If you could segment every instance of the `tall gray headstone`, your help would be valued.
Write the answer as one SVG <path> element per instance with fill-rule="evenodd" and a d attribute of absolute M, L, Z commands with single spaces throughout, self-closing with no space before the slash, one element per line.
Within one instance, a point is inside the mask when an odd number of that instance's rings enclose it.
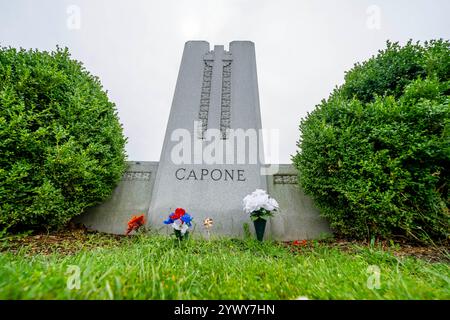
<path fill-rule="evenodd" d="M 215 234 L 234 236 L 242 236 L 244 223 L 249 223 L 249 217 L 242 211 L 242 198 L 257 188 L 267 189 L 266 176 L 262 175 L 262 144 L 257 135 L 257 143 L 250 138 L 261 128 L 261 121 L 254 44 L 249 41 L 234 41 L 230 43 L 228 52 L 223 46 L 216 45 L 211 51 L 208 41 L 189 41 L 185 45 L 166 132 L 148 215 L 148 227 L 164 232 L 172 232 L 171 227 L 166 227 L 161 223 L 178 207 L 183 207 L 193 216 L 197 228 L 196 233 L 202 233 L 202 220 L 208 217 L 213 218 Z M 245 145 L 239 145 L 231 130 L 241 129 L 250 136 Z M 216 152 L 211 152 L 213 146 Z"/>

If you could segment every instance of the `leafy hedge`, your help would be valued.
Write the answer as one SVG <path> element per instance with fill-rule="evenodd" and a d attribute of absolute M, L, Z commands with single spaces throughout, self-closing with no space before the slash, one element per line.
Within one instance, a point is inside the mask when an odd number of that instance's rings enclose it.
<path fill-rule="evenodd" d="M 86 208 L 100 202 L 109 195 L 125 169 L 125 154 L 124 147 L 126 140 L 123 135 L 114 103 L 110 102 L 98 79 L 90 74 L 80 63 L 71 59 L 67 49 L 58 49 L 51 53 L 46 52 L 18 50 L 11 48 L 0 48 L 0 228 L 12 231 L 27 228 L 51 228 L 63 225 Z"/>
<path fill-rule="evenodd" d="M 322 213 L 329 221 L 332 227 L 338 234 L 349 237 L 361 238 L 402 236 L 412 240 L 448 239 L 449 232 L 450 140 L 450 46 L 448 41 L 436 40 L 422 44 L 409 42 L 403 48 L 396 43 L 387 42 L 387 48 L 362 64 L 356 64 L 353 69 L 346 73 L 344 84 L 334 90 L 328 99 L 321 102 L 300 124 L 301 137 L 298 143 L 299 150 L 292 160 L 300 172 L 299 181 L 304 190 L 314 198 Z"/>

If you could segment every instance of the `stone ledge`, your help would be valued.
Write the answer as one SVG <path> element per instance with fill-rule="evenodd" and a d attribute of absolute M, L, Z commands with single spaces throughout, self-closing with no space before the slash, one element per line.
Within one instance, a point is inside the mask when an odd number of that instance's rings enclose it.
<path fill-rule="evenodd" d="M 91 208 L 87 209 L 85 213 L 75 219 L 75 222 L 84 224 L 88 229 L 115 234 L 124 234 L 128 220 L 134 215 L 147 214 L 149 210 L 154 183 L 159 163 L 152 161 L 130 161 L 128 169 L 111 196 L 103 203 Z M 297 171 L 291 164 L 280 164 L 278 173 L 267 177 L 268 192 L 279 202 L 281 210 L 269 221 L 265 238 L 285 241 L 316 238 L 331 232 L 326 221 L 320 217 L 319 210 L 315 207 L 311 198 L 304 194 L 297 184 Z M 202 223 L 197 220 L 197 224 Z"/>

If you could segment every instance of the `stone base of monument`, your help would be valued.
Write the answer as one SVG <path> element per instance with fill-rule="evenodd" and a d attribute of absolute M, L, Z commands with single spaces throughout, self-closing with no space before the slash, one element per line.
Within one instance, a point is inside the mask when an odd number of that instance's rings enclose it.
<path fill-rule="evenodd" d="M 271 239 L 283 241 L 318 238 L 331 233 L 328 223 L 321 217 L 311 198 L 303 193 L 297 183 L 297 172 L 292 165 L 280 165 L 278 174 L 267 176 L 268 193 L 280 203 L 280 211 L 268 221 L 263 239 Z M 113 234 L 124 234 L 126 230 L 128 221 L 132 215 L 147 215 L 150 205 L 152 191 L 159 162 L 129 162 L 129 168 L 109 199 L 103 203 L 89 209 L 74 221 L 85 225 L 88 229 Z M 196 214 L 185 207 L 194 218 L 195 227 L 191 235 L 195 237 L 206 235 L 202 232 L 203 226 L 203 221 L 195 221 Z M 166 229 L 162 220 L 160 225 L 149 225 L 150 229 L 162 231 Z M 210 230 L 212 238 L 223 236 L 214 233 L 214 225 Z M 254 233 L 253 222 L 248 217 L 248 224 Z"/>
<path fill-rule="evenodd" d="M 133 215 L 142 215 L 146 216 L 150 205 L 151 196 L 153 190 L 154 182 L 158 166 L 158 162 L 153 162 L 142 161 L 138 162 L 128 162 L 128 169 L 110 197 L 102 203 L 94 207 L 87 209 L 85 213 L 75 218 L 73 222 L 83 224 L 87 229 L 114 234 L 125 234 L 127 227 L 127 223 Z"/>
<path fill-rule="evenodd" d="M 329 225 L 325 219 L 320 216 L 320 212 L 315 206 L 313 200 L 302 191 L 298 184 L 297 171 L 292 165 L 284 164 L 280 164 L 278 174 L 267 176 L 268 193 L 277 200 L 280 206 L 280 211 L 270 219 L 266 228 L 265 238 L 269 238 L 286 241 L 295 240 L 320 238 L 331 233 Z"/>

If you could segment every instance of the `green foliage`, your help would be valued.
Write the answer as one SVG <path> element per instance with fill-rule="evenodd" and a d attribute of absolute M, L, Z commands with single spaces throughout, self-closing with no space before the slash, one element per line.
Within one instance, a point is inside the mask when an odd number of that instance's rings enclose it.
<path fill-rule="evenodd" d="M 448 299 L 450 295 L 449 285 L 450 269 L 447 263 L 432 263 L 412 258 L 397 258 L 391 253 L 376 247 L 371 248 L 355 246 L 347 253 L 337 248 L 319 243 L 295 252 L 280 244 L 268 241 L 224 239 L 208 241 L 192 238 L 179 244 L 163 236 L 127 237 L 114 241 L 91 235 L 92 239 L 49 246 L 50 253 L 36 254 L 33 246 L 18 248 L 13 252 L 7 249 L 0 256 L 0 299 L 176 299 L 180 300 L 199 299 L 295 299 L 302 296 L 311 299 Z M 80 288 L 71 290 L 66 287 L 75 273 L 69 271 L 70 266 L 79 267 Z M 375 265 L 380 270 L 380 286 L 375 288 L 367 287 L 375 273 L 370 271 Z M 65 255 L 59 246 L 72 253 Z"/>
<path fill-rule="evenodd" d="M 248 223 L 244 223 L 243 226 L 244 239 L 246 239 L 247 240 L 252 238 L 252 235 L 250 231 L 250 225 Z"/>
<path fill-rule="evenodd" d="M 439 40 L 425 43 L 423 46 L 409 42 L 403 47 L 388 42 L 387 49 L 362 64 L 358 64 L 346 74 L 345 83 L 334 91 L 327 100 L 322 101 L 300 124 L 301 138 L 298 144 L 299 150 L 292 160 L 300 172 L 299 181 L 306 192 L 314 197 L 323 214 L 337 233 L 346 236 L 360 238 L 401 236 L 413 240 L 447 239 L 449 232 L 450 140 L 450 50 L 448 41 Z"/>
<path fill-rule="evenodd" d="M 387 49 L 380 51 L 378 55 L 361 64 L 357 63 L 352 70 L 346 73 L 344 85 L 339 90 L 343 95 L 347 99 L 355 98 L 363 102 L 373 101 L 377 95 L 385 96 L 391 95 L 397 98 L 403 95 L 405 87 L 412 81 L 420 77 L 425 78 L 429 76 L 437 77 L 440 81 L 448 81 L 450 78 L 450 62 L 447 42 L 440 40 L 436 41 L 427 42 L 422 46 L 418 43 L 414 44 L 410 41 L 403 47 L 396 43 L 387 42 Z"/>
<path fill-rule="evenodd" d="M 110 102 L 98 79 L 90 74 L 79 62 L 71 60 L 67 49 L 58 49 L 51 53 L 46 52 L 18 50 L 11 48 L 0 48 L 0 228 L 5 228 L 12 231 L 29 228 L 50 228 L 62 225 L 88 207 L 98 203 L 108 196 L 125 169 L 125 156 L 124 147 L 125 141 L 114 104 Z"/>
<path fill-rule="evenodd" d="M 271 217 L 273 217 L 276 210 L 272 211 L 267 210 L 263 208 L 260 208 L 260 209 L 251 213 L 250 217 L 252 221 L 256 221 L 258 219 L 268 220 Z"/>

